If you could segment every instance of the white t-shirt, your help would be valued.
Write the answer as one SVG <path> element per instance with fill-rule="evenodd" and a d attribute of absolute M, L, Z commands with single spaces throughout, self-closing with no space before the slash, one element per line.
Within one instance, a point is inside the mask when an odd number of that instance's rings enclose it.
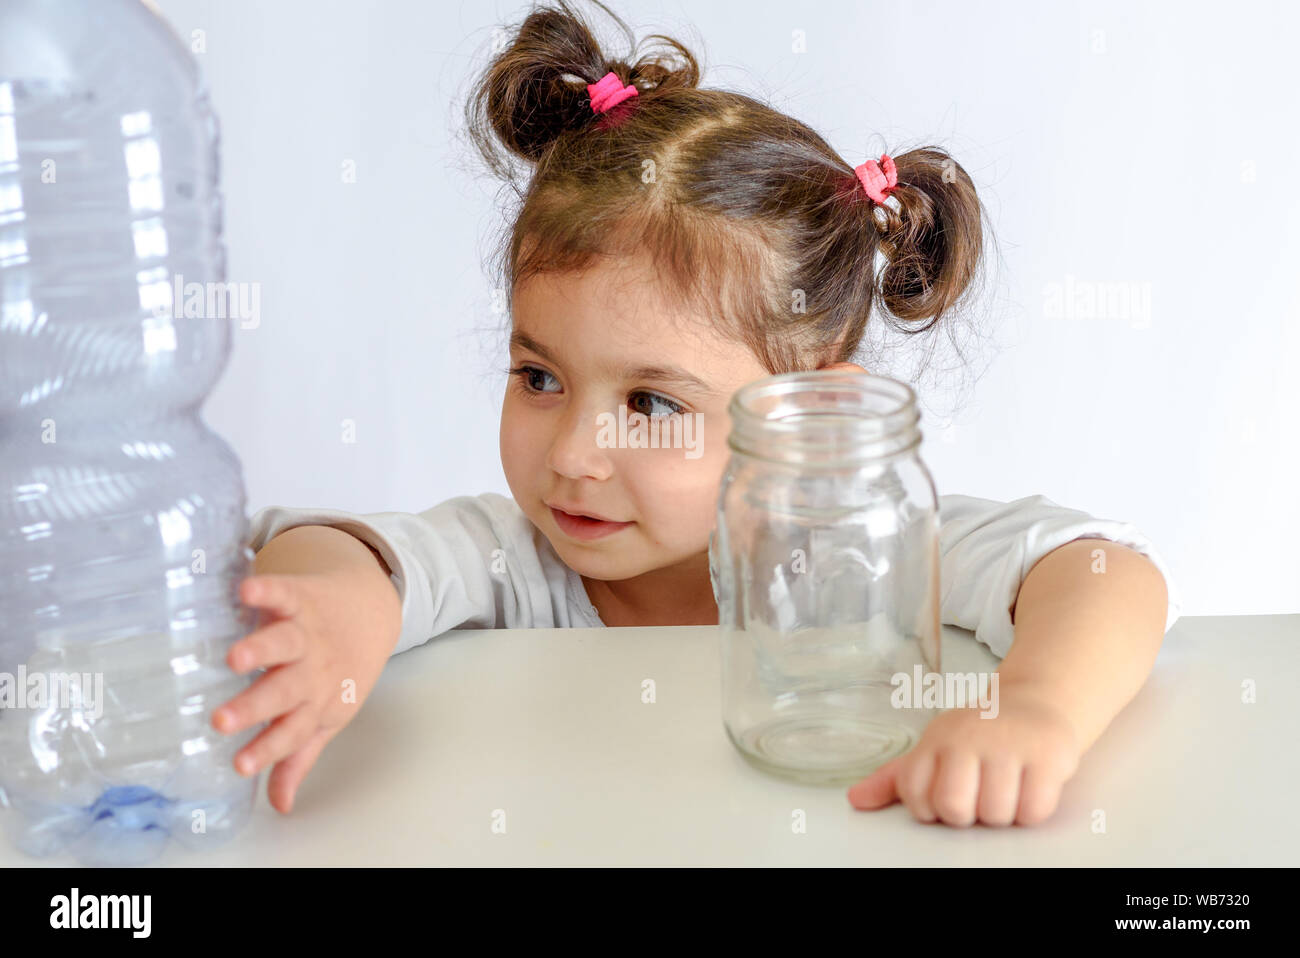
<path fill-rule="evenodd" d="M 454 629 L 603 627 L 579 574 L 566 566 L 543 535 L 509 496 L 486 493 L 449 499 L 421 513 L 387 512 L 360 514 L 325 508 L 264 507 L 251 518 L 251 548 L 259 551 L 269 539 L 291 527 L 313 524 L 337 527 L 374 547 L 387 563 L 401 600 L 402 628 L 393 655 Z M 1166 631 L 1175 623 L 1181 606 L 1168 566 L 1143 534 L 1129 523 L 1095 518 L 1082 511 L 1064 508 L 1037 494 L 1007 503 L 961 495 L 940 496 L 940 622 L 968 629 L 998 657 L 1004 658 L 1014 638 L 1010 610 L 1024 577 L 1038 560 L 1060 546 L 1079 538 L 1107 539 L 1128 546 L 1149 558 L 1165 576 L 1169 597 Z"/>

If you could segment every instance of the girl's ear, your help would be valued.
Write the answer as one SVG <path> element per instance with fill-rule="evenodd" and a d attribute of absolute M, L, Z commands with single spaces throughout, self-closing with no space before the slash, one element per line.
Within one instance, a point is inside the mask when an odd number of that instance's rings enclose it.
<path fill-rule="evenodd" d="M 820 367 L 818 371 L 842 371 L 869 374 L 867 370 L 857 364 L 849 362 L 839 362 Z"/>

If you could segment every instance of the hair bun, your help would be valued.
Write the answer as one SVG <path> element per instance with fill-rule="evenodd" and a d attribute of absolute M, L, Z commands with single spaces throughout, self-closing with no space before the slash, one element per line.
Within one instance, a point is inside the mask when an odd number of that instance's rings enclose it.
<path fill-rule="evenodd" d="M 471 130 L 491 129 L 509 154 L 535 163 L 555 139 L 566 131 L 586 123 L 592 115 L 586 84 L 595 82 L 603 73 L 605 58 L 589 28 L 561 1 L 556 8 L 543 8 L 530 13 L 517 28 L 510 43 L 489 62 L 466 107 Z M 508 176 L 509 160 L 494 145 L 481 140 L 478 145 L 494 170 Z"/>
<path fill-rule="evenodd" d="M 587 21 L 565 0 L 558 0 L 532 11 L 512 32 L 511 42 L 490 60 L 468 99 L 465 118 L 476 146 L 494 173 L 504 179 L 513 179 L 513 158 L 536 164 L 560 135 L 587 127 L 595 117 L 587 87 L 611 72 L 643 94 L 656 90 L 696 87 L 700 74 L 696 58 L 679 42 L 656 33 L 638 44 L 625 24 L 598 0 L 592 0 L 593 5 L 606 13 L 625 36 L 629 50 L 645 49 L 633 63 L 607 58 Z"/>

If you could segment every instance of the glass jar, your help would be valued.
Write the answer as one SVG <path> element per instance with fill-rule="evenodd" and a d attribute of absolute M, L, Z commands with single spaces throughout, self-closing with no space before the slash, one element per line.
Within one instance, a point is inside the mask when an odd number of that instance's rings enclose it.
<path fill-rule="evenodd" d="M 916 395 L 908 385 L 879 375 L 836 371 L 784 373 L 745 385 L 730 399 L 729 461 L 720 485 L 716 526 L 708 547 L 721 628 L 723 722 L 730 740 L 747 760 L 764 771 L 796 781 L 827 785 L 849 785 L 913 745 L 935 710 L 894 706 L 895 676 L 903 672 L 910 683 L 940 668 L 938 501 L 932 478 L 921 458 Z"/>

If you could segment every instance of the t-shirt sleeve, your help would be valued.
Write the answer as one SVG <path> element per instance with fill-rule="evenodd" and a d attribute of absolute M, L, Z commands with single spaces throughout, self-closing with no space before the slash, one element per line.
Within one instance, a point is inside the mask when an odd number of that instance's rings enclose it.
<path fill-rule="evenodd" d="M 1082 511 L 1062 507 L 1040 495 L 1003 502 L 962 495 L 940 496 L 941 622 L 968 629 L 999 658 L 1005 658 L 1015 635 L 1010 613 L 1022 582 L 1036 562 L 1060 546 L 1079 538 L 1105 539 L 1125 545 L 1146 556 L 1164 575 L 1168 593 L 1166 633 L 1180 615 L 1181 601 L 1168 566 L 1148 538 L 1130 523 L 1096 518 Z"/>
<path fill-rule="evenodd" d="M 339 528 L 373 547 L 383 557 L 401 601 L 401 631 L 393 655 L 454 629 L 527 628 L 552 626 L 547 574 L 531 544 L 531 527 L 510 501 L 494 494 L 454 497 L 421 513 L 387 512 L 360 514 L 332 509 L 270 506 L 257 511 L 251 519 L 251 546 L 255 551 L 280 532 L 300 525 L 325 525 Z"/>

